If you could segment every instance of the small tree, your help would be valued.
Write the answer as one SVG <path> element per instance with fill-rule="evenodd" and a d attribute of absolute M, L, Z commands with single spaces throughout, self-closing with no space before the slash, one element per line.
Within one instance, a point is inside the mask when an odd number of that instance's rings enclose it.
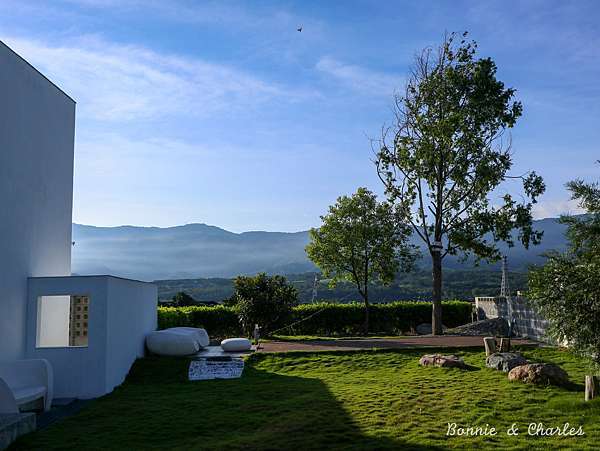
<path fill-rule="evenodd" d="M 513 165 L 509 139 L 503 139 L 507 129 L 512 128 L 522 113 L 522 104 L 512 100 L 516 91 L 496 79 L 496 64 L 489 58 L 476 59 L 476 42 L 467 42 L 465 32 L 458 44 L 455 33 L 445 37 L 437 52 L 427 49 L 417 56 L 403 96 L 395 96 L 396 121 L 393 127 L 385 129 L 377 146 L 376 166 L 389 200 L 405 213 L 403 219 L 426 245 L 432 260 L 432 329 L 434 334 L 441 334 L 442 262 L 445 256 L 459 254 L 494 261 L 501 257 L 496 243 L 501 240 L 513 246 L 512 229 L 519 229 L 518 238 L 525 247 L 540 242 L 541 234 L 533 230 L 531 208 L 545 188 L 542 179 L 533 172 L 511 177 L 508 172 Z M 522 179 L 525 197 L 520 202 L 507 192 L 496 201 L 490 201 L 489 195 L 500 188 L 502 183 L 509 178 Z"/>
<path fill-rule="evenodd" d="M 263 334 L 268 335 L 279 327 L 283 326 L 285 322 L 291 318 L 292 307 L 298 304 L 298 294 L 295 288 L 287 283 L 286 278 L 279 275 L 269 276 L 263 273 L 253 276 L 238 276 L 234 281 L 234 293 L 229 303 L 237 308 L 242 328 L 247 335 L 251 335 L 255 324 L 259 325 Z"/>
<path fill-rule="evenodd" d="M 555 253 L 549 255 L 545 266 L 529 270 L 528 298 L 533 302 L 540 314 L 550 322 L 549 334 L 560 341 L 567 341 L 574 350 L 593 359 L 598 369 L 600 365 L 600 187 L 598 183 L 587 184 L 580 180 L 576 180 L 567 184 L 572 196 L 587 213 L 583 216 L 562 216 L 561 222 L 568 225 L 567 232 L 571 247 L 563 254 Z"/>
<path fill-rule="evenodd" d="M 376 195 L 365 188 L 360 188 L 352 197 L 344 196 L 338 198 L 336 204 L 330 207 L 327 215 L 321 217 L 323 223 L 320 228 L 310 230 L 311 241 L 306 248 L 307 255 L 321 270 L 325 277 L 331 277 L 331 286 L 342 280 L 354 283 L 363 299 L 365 307 L 365 317 L 364 330 L 367 335 L 369 328 L 369 284 L 375 279 L 387 284 L 393 281 L 396 274 L 400 268 L 407 270 L 411 267 L 414 257 L 413 249 L 406 242 L 411 230 L 397 219 L 401 216 L 388 203 L 377 203 Z"/>
<path fill-rule="evenodd" d="M 190 306 L 197 305 L 197 303 L 193 297 L 182 291 L 177 293 L 176 294 L 172 299 L 173 299 L 173 305 L 179 307 L 186 306 Z"/>

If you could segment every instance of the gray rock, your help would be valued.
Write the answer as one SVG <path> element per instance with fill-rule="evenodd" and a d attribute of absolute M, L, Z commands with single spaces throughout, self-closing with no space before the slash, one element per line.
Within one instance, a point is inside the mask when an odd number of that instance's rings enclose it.
<path fill-rule="evenodd" d="M 425 355 L 420 358 L 419 363 L 422 366 L 452 367 L 466 369 L 467 367 L 463 360 L 457 356 L 453 355 L 447 355 L 434 354 L 430 355 Z"/>
<path fill-rule="evenodd" d="M 569 384 L 568 374 L 564 370 L 558 366 L 553 364 L 539 363 L 532 363 L 518 366 L 512 369 L 508 374 L 508 379 L 511 381 L 519 380 L 524 382 L 542 385 L 551 385 L 564 386 Z"/>
<path fill-rule="evenodd" d="M 486 362 L 487 367 L 502 371 L 507 372 L 518 366 L 523 365 L 527 363 L 527 361 L 521 354 L 512 352 L 506 353 L 494 353 L 487 357 Z"/>
<path fill-rule="evenodd" d="M 493 319 L 488 319 L 471 323 L 448 330 L 448 333 L 460 335 L 479 336 L 479 335 L 488 336 L 507 336 L 509 331 L 508 322 L 503 318 L 491 318 Z"/>

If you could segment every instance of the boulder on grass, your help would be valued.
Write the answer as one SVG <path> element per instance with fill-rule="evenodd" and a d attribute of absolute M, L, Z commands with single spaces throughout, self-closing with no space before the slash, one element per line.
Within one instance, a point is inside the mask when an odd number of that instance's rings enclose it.
<path fill-rule="evenodd" d="M 466 369 L 467 366 L 462 359 L 457 356 L 453 355 L 447 355 L 434 354 L 430 355 L 425 355 L 420 358 L 419 363 L 422 366 L 452 367 Z"/>
<path fill-rule="evenodd" d="M 564 386 L 569 384 L 568 374 L 563 369 L 556 365 L 544 363 L 532 363 L 514 367 L 508 374 L 508 379 L 511 381 L 519 380 L 524 382 L 542 385 L 551 385 Z"/>
<path fill-rule="evenodd" d="M 514 368 L 527 363 L 527 361 L 521 354 L 513 352 L 503 352 L 501 353 L 494 353 L 490 355 L 486 358 L 486 366 L 491 368 L 505 372 L 508 372 Z"/>

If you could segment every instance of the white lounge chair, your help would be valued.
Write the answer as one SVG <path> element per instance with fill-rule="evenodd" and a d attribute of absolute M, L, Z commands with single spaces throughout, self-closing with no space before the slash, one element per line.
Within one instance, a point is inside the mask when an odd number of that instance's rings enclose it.
<path fill-rule="evenodd" d="M 146 344 L 148 348 L 152 353 L 160 355 L 179 356 L 183 356 L 197 353 L 202 348 L 206 347 L 209 343 L 209 339 L 208 335 L 204 329 L 188 327 L 177 327 L 153 332 L 146 336 Z"/>
<path fill-rule="evenodd" d="M 43 399 L 44 411 L 50 410 L 53 396 L 53 372 L 50 363 L 44 359 L 29 359 L 23 360 L 0 362 L 0 414 L 15 413 L 19 413 L 19 407 L 30 403 L 39 399 Z"/>
<path fill-rule="evenodd" d="M 209 346 L 210 340 L 208 335 L 205 329 L 200 328 L 186 327 L 176 327 L 167 329 L 167 331 L 174 332 L 180 332 L 189 333 L 195 336 L 201 349 L 202 348 Z"/>
<path fill-rule="evenodd" d="M 251 350 L 251 342 L 246 338 L 229 338 L 221 341 L 221 348 L 226 352 L 243 352 Z"/>

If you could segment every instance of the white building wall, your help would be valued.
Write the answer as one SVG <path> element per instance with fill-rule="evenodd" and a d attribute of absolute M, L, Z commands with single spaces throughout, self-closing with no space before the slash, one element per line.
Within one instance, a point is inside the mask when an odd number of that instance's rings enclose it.
<path fill-rule="evenodd" d="M 106 277 L 99 276 L 75 277 L 46 277 L 29 279 L 27 325 L 27 347 L 26 358 L 45 358 L 50 362 L 54 373 L 54 398 L 60 398 L 66 397 L 91 398 L 105 394 L 106 350 L 106 313 L 107 282 Z M 37 347 L 38 312 L 37 308 L 39 297 L 46 296 L 67 296 L 70 295 L 84 295 L 89 296 L 89 307 L 88 346 L 82 347 Z"/>
<path fill-rule="evenodd" d="M 108 391 L 122 383 L 135 359 L 145 355 L 145 338 L 147 334 L 157 329 L 157 309 L 158 297 L 157 288 L 154 284 L 139 282 L 121 278 L 111 277 L 108 280 L 108 293 L 107 324 L 108 328 L 107 341 L 107 349 L 106 382 Z"/>
<path fill-rule="evenodd" d="M 157 319 L 157 287 L 150 283 L 102 275 L 96 276 L 46 277 L 29 279 L 27 335 L 27 358 L 43 358 L 49 360 L 54 372 L 54 398 L 93 398 L 106 394 L 123 381 L 135 359 L 144 355 L 146 334 L 156 329 Z M 89 297 L 88 345 L 75 347 L 38 347 L 36 338 L 38 334 L 38 301 L 41 296 L 66 296 L 68 295 L 84 295 Z"/>
<path fill-rule="evenodd" d="M 0 41 L 0 204 L 2 211 L 0 223 L 0 360 L 22 358 L 25 354 L 25 330 L 28 276 L 44 276 L 69 275 L 71 270 L 71 239 L 75 102 Z"/>

